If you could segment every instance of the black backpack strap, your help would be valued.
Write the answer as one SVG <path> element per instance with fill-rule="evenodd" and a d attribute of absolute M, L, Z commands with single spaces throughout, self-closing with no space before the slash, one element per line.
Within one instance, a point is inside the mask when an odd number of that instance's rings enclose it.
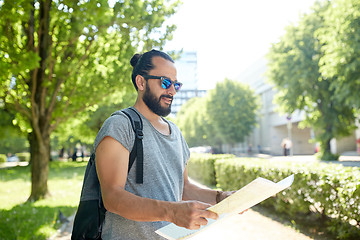
<path fill-rule="evenodd" d="M 130 120 L 133 129 L 135 133 L 135 138 L 134 145 L 129 157 L 129 168 L 128 170 L 129 172 L 135 160 L 135 158 L 137 158 L 136 169 L 136 183 L 141 184 L 143 183 L 143 145 L 142 141 L 143 137 L 143 123 L 141 118 L 139 114 L 132 108 L 127 108 L 122 110 L 122 111 Z"/>
<path fill-rule="evenodd" d="M 99 209 L 105 209 L 103 204 L 101 192 L 101 188 L 98 178 L 96 177 L 98 183 L 99 191 L 98 189 L 99 197 L 98 195 L 99 203 Z M 90 157 L 89 162 L 90 165 L 95 164 L 95 153 L 93 152 Z M 85 172 L 85 177 L 86 179 L 86 175 L 87 175 Z M 94 166 L 95 168 L 96 170 L 96 166 Z"/>

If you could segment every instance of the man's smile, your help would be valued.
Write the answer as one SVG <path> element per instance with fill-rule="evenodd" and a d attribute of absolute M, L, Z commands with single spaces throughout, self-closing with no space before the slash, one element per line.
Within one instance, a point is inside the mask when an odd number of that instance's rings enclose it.
<path fill-rule="evenodd" d="M 161 98 L 166 104 L 170 105 L 172 103 L 173 99 L 173 97 L 169 96 L 161 96 L 160 100 Z"/>

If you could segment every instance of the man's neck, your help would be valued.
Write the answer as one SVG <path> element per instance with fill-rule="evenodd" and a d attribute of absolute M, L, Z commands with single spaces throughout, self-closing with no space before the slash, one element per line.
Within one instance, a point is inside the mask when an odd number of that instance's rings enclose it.
<path fill-rule="evenodd" d="M 169 125 L 163 119 L 163 118 L 151 111 L 148 107 L 143 101 L 139 100 L 137 100 L 133 107 L 137 109 L 152 125 L 156 130 L 165 135 L 170 135 L 171 133 L 171 131 Z"/>
<path fill-rule="evenodd" d="M 171 131 L 169 126 L 167 122 L 163 120 L 163 118 L 151 111 L 146 104 L 142 101 L 137 101 L 134 106 L 152 125 L 156 130 L 165 135 L 170 135 L 171 133 Z"/>

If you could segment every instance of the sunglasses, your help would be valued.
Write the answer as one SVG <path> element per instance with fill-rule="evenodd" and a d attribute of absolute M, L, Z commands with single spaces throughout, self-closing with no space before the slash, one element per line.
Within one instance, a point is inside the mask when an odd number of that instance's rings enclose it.
<path fill-rule="evenodd" d="M 160 79 L 161 81 L 161 87 L 164 89 L 169 89 L 173 83 L 176 92 L 178 92 L 183 84 L 179 82 L 175 81 L 172 81 L 171 79 L 161 76 L 146 75 L 142 75 L 146 80 L 151 79 Z"/>

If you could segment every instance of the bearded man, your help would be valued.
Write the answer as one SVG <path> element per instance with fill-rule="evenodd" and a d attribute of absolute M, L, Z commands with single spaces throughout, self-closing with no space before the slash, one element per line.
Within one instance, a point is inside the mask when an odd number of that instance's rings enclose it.
<path fill-rule="evenodd" d="M 96 138 L 94 146 L 96 153 L 96 168 L 101 187 L 102 196 L 104 205 L 107 210 L 102 232 L 102 239 L 122 239 L 126 240 L 137 239 L 165 239 L 155 233 L 155 231 L 171 222 L 179 226 L 191 229 L 198 229 L 203 225 L 207 224 L 206 218 L 217 219 L 217 214 L 206 209 L 232 193 L 200 188 L 188 181 L 187 164 L 190 154 L 186 141 L 177 126 L 164 118 L 171 112 L 171 106 L 173 98 L 182 85 L 177 79 L 177 72 L 172 58 L 164 52 L 152 50 L 143 54 L 135 54 L 130 62 L 133 67 L 132 81 L 138 94 L 136 102 L 132 108 L 140 115 L 143 123 L 143 184 L 136 183 L 136 172 L 134 168 L 128 171 L 129 154 L 132 150 L 135 137 L 129 118 L 124 114 L 119 114 L 109 117 L 104 123 Z"/>

